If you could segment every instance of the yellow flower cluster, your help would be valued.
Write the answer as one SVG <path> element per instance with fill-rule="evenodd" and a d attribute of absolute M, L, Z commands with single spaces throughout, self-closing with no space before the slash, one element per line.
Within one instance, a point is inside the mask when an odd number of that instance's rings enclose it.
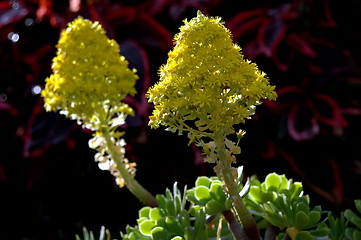
<path fill-rule="evenodd" d="M 264 73 L 259 70 L 256 65 L 245 59 L 240 52 L 240 47 L 232 42 L 230 31 L 226 28 L 219 18 L 208 17 L 199 12 L 197 17 L 185 22 L 180 31 L 175 37 L 175 48 L 169 52 L 167 63 L 160 68 L 160 81 L 148 91 L 149 101 L 155 104 L 155 108 L 149 122 L 151 127 L 155 128 L 161 125 L 167 126 L 170 131 L 181 133 L 188 130 L 196 139 L 205 136 L 213 138 L 210 134 L 221 134 L 225 136 L 235 132 L 233 125 L 242 123 L 255 113 L 255 106 L 260 104 L 262 99 L 275 99 L 274 86 L 270 86 L 269 82 Z"/>
<path fill-rule="evenodd" d="M 106 35 L 104 30 L 98 22 L 94 22 L 78 17 L 74 21 L 69 23 L 67 28 L 61 33 L 61 37 L 57 46 L 57 54 L 53 61 L 53 74 L 46 79 L 46 85 L 42 93 L 45 103 L 44 105 L 47 111 L 58 111 L 70 118 L 78 121 L 88 128 L 95 130 L 99 129 L 104 124 L 109 124 L 110 119 L 116 114 L 122 113 L 127 114 L 132 113 L 132 109 L 127 105 L 120 102 L 128 94 L 135 94 L 135 82 L 138 78 L 134 70 L 128 69 L 128 63 L 123 56 L 119 55 L 119 46 L 114 40 L 110 40 Z M 120 119 L 112 120 L 114 124 L 121 122 L 125 117 L 121 115 Z"/>

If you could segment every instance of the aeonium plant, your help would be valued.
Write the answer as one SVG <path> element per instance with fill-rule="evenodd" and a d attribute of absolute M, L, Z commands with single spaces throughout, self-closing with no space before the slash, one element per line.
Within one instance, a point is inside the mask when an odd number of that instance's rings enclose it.
<path fill-rule="evenodd" d="M 254 114 L 256 106 L 261 104 L 261 100 L 266 99 L 274 100 L 277 96 L 265 75 L 260 71 L 257 66 L 244 58 L 240 51 L 240 47 L 232 42 L 231 33 L 223 24 L 220 18 L 208 17 L 199 12 L 197 16 L 184 24 L 180 29 L 180 33 L 175 36 L 175 47 L 169 54 L 168 62 L 160 70 L 160 81 L 148 91 L 149 101 L 155 105 L 149 124 L 153 128 L 163 125 L 167 127 L 167 130 L 180 133 L 187 132 L 191 142 L 196 142 L 206 156 L 205 161 L 216 164 L 215 171 L 217 175 L 225 183 L 225 190 L 231 200 L 235 216 L 243 227 L 247 236 L 252 239 L 261 239 L 255 221 L 249 213 L 239 194 L 236 171 L 231 164 L 236 162 L 235 154 L 241 153 L 238 145 L 227 137 L 236 133 L 240 138 L 245 132 L 234 127 L 238 124 L 243 123 Z"/>
<path fill-rule="evenodd" d="M 122 102 L 126 95 L 132 95 L 136 92 L 134 86 L 137 79 L 136 71 L 128 68 L 128 61 L 119 54 L 119 45 L 113 40 L 108 39 L 104 30 L 98 22 L 93 22 L 79 17 L 69 23 L 67 28 L 62 32 L 57 47 L 57 52 L 52 64 L 53 74 L 47 78 L 45 88 L 42 92 L 44 100 L 44 106 L 47 111 L 59 111 L 67 117 L 75 120 L 84 127 L 94 131 L 94 136 L 89 142 L 90 147 L 97 150 L 95 157 L 101 169 L 108 170 L 116 177 L 116 181 L 120 187 L 126 186 L 136 197 L 146 205 L 157 206 L 155 198 L 134 179 L 135 171 L 135 163 L 130 163 L 125 157 L 124 141 L 121 137 L 124 133 L 118 130 L 119 125 L 124 124 L 127 116 L 133 114 L 133 110 L 126 104 Z"/>
<path fill-rule="evenodd" d="M 199 177 L 193 188 L 181 192 L 175 183 L 172 193 L 168 188 L 164 194 L 152 195 L 135 180 L 135 164 L 128 161 L 125 156 L 125 143 L 122 137 L 124 132 L 117 130 L 134 111 L 122 101 L 126 95 L 135 93 L 134 84 L 137 79 L 136 70 L 128 68 L 128 63 L 124 57 L 119 54 L 119 47 L 115 41 L 108 39 L 99 23 L 77 17 L 62 33 L 57 48 L 57 54 L 53 61 L 53 74 L 46 79 L 46 85 L 42 93 L 47 111 L 59 111 L 67 117 L 75 120 L 84 127 L 93 131 L 93 138 L 89 140 L 89 147 L 98 150 L 94 157 L 101 169 L 108 170 L 113 174 L 120 188 L 125 186 L 146 206 L 139 211 L 138 225 L 134 227 L 127 226 L 121 237 L 126 240 L 148 239 L 161 240 L 245 239 L 252 240 L 261 239 L 261 228 L 265 240 L 278 239 L 306 240 L 311 239 L 360 239 L 360 219 L 354 212 L 346 211 L 344 216 L 339 219 L 329 213 L 326 220 L 322 220 L 322 212 L 319 206 L 313 208 L 309 207 L 309 197 L 303 194 L 302 184 L 275 173 L 269 174 L 263 183 L 254 176 L 244 183 L 242 173 L 243 167 L 236 168 L 232 166 L 236 161 L 235 155 L 241 153 L 237 142 L 231 141 L 233 134 L 240 139 L 245 132 L 237 127 L 253 115 L 256 107 L 265 99 L 275 100 L 276 95 L 266 76 L 254 64 L 244 58 L 238 46 L 232 43 L 231 34 L 219 18 L 208 17 L 199 12 L 197 16 L 189 21 L 185 21 L 175 39 L 175 47 L 169 54 L 168 62 L 160 68 L 160 81 L 148 90 L 147 95 L 154 108 L 149 124 L 153 129 L 164 125 L 168 131 L 188 134 L 189 139 L 202 149 L 206 162 L 214 164 L 215 177 Z M 99 239 L 111 239 L 110 235 L 103 227 Z M 94 239 L 93 234 L 84 229 L 84 239 Z M 360 202 L 356 202 L 359 211 Z"/>

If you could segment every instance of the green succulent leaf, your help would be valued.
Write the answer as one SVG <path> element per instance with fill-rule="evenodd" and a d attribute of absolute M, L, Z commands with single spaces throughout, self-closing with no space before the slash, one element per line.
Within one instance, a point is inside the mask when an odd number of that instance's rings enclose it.
<path fill-rule="evenodd" d="M 165 222 L 167 230 L 178 235 L 183 235 L 183 231 L 179 224 L 178 220 L 175 217 L 169 216 L 165 218 Z"/>
<path fill-rule="evenodd" d="M 355 230 L 353 234 L 353 240 L 361 240 L 361 231 Z"/>
<path fill-rule="evenodd" d="M 202 207 L 203 206 L 197 205 L 195 205 L 191 207 L 189 211 L 192 216 L 196 216 L 197 212 L 201 211 Z"/>
<path fill-rule="evenodd" d="M 176 213 L 177 213 L 181 210 L 182 206 L 182 204 L 181 197 L 179 196 L 175 196 L 174 199 L 174 205 Z"/>
<path fill-rule="evenodd" d="M 152 208 L 147 206 L 139 210 L 139 218 L 149 218 L 149 214 Z"/>
<path fill-rule="evenodd" d="M 129 240 L 152 240 L 152 238 L 151 237 L 142 235 L 140 232 L 132 232 L 124 239 Z"/>
<path fill-rule="evenodd" d="M 330 231 L 329 236 L 330 234 L 331 239 L 338 239 L 336 240 L 343 239 L 344 237 L 344 236 L 347 224 L 345 218 L 343 214 L 341 214 L 340 218 L 338 218 L 334 217 L 331 213 L 328 213 L 327 219 L 328 221 Z"/>
<path fill-rule="evenodd" d="M 161 218 L 157 220 L 155 225 L 158 226 L 162 227 L 166 229 L 167 229 L 166 218 L 167 217 L 162 217 L 164 218 Z"/>
<path fill-rule="evenodd" d="M 308 213 L 309 211 L 309 207 L 306 203 L 302 202 L 298 202 L 300 203 L 297 203 L 296 208 L 296 212 L 301 212 Z"/>
<path fill-rule="evenodd" d="M 293 180 L 288 180 L 286 176 L 285 175 L 281 175 L 279 176 L 281 180 L 280 187 L 280 189 L 288 189 L 290 184 L 292 181 Z"/>
<path fill-rule="evenodd" d="M 172 240 L 183 240 L 183 238 L 179 236 L 176 236 L 171 239 Z"/>
<path fill-rule="evenodd" d="M 173 200 L 173 196 L 170 190 L 167 188 L 165 192 L 165 196 L 167 200 L 172 201 Z"/>
<path fill-rule="evenodd" d="M 282 233 L 280 233 L 276 236 L 276 240 L 284 240 L 286 237 L 286 233 L 280 232 Z"/>
<path fill-rule="evenodd" d="M 149 219 L 148 217 L 141 217 L 137 219 L 137 223 L 139 224 L 144 221 L 146 220 L 150 220 Z"/>
<path fill-rule="evenodd" d="M 175 217 L 177 213 L 176 210 L 176 206 L 175 206 L 173 201 L 167 201 L 166 204 L 166 211 L 169 216 L 171 216 Z"/>
<path fill-rule="evenodd" d="M 156 197 L 156 199 L 158 203 L 160 208 L 165 209 L 166 209 L 166 206 L 167 200 L 165 196 L 161 194 L 157 194 Z"/>
<path fill-rule="evenodd" d="M 210 200 L 206 205 L 205 208 L 205 212 L 210 215 L 215 215 L 225 210 L 225 209 L 224 205 L 220 204 L 219 202 L 214 200 Z"/>
<path fill-rule="evenodd" d="M 307 227 L 308 228 L 312 227 L 317 223 L 320 221 L 321 217 L 321 212 L 315 211 L 310 211 L 308 215 L 309 219 L 309 223 Z"/>
<path fill-rule="evenodd" d="M 298 182 L 296 182 L 292 184 L 290 188 L 290 192 L 292 192 L 291 196 L 289 197 L 293 198 L 297 197 L 301 197 L 303 192 L 303 187 L 302 183 Z"/>
<path fill-rule="evenodd" d="M 271 173 L 266 176 L 265 182 L 265 186 L 267 190 L 277 191 L 279 188 L 281 184 L 281 178 L 278 174 L 274 173 Z"/>
<path fill-rule="evenodd" d="M 224 202 L 226 200 L 226 196 L 223 190 L 223 186 L 221 184 L 212 182 L 214 183 L 211 184 L 210 193 L 211 198 L 220 202 Z"/>
<path fill-rule="evenodd" d="M 206 215 L 202 208 L 199 211 L 195 212 L 195 219 L 194 230 L 194 234 L 193 239 L 201 240 L 202 239 L 207 239 L 207 237 L 205 236 L 207 232 L 206 231 Z"/>
<path fill-rule="evenodd" d="M 327 228 L 319 228 L 321 229 L 309 230 L 309 231 L 311 235 L 317 238 L 326 238 L 324 237 L 328 236 L 329 232 L 329 229 Z"/>
<path fill-rule="evenodd" d="M 251 184 L 249 177 L 246 182 L 242 188 L 239 194 L 242 198 L 244 196 L 249 192 Z"/>
<path fill-rule="evenodd" d="M 84 226 L 82 229 L 84 240 L 94 240 L 94 236 L 92 232 L 93 231 L 88 231 Z M 76 236 L 76 240 L 81 240 L 81 239 L 77 234 Z"/>
<path fill-rule="evenodd" d="M 192 229 L 189 227 L 185 227 L 184 230 L 184 238 L 188 240 L 188 239 L 192 239 Z"/>
<path fill-rule="evenodd" d="M 201 177 L 198 177 L 195 183 L 196 188 L 197 187 L 200 186 L 204 186 L 208 188 L 210 187 L 212 180 L 207 177 L 203 176 L 199 176 Z"/>
<path fill-rule="evenodd" d="M 201 205 L 205 205 L 210 199 L 210 191 L 206 186 L 202 185 L 195 187 L 195 195 L 196 199 L 200 202 Z"/>
<path fill-rule="evenodd" d="M 250 188 L 249 195 L 257 202 L 263 203 L 261 198 L 260 196 L 262 191 L 260 186 L 251 186 Z"/>
<path fill-rule="evenodd" d="M 346 228 L 345 233 L 346 239 L 350 239 L 353 240 L 353 235 L 356 230 L 353 228 Z"/>
<path fill-rule="evenodd" d="M 198 204 L 198 201 L 195 196 L 195 189 L 193 188 L 188 190 L 187 189 L 186 195 L 187 199 L 192 202 L 196 204 Z"/>
<path fill-rule="evenodd" d="M 276 213 L 266 213 L 266 215 L 264 216 L 266 220 L 268 220 L 271 224 L 280 228 L 283 228 L 289 226 L 289 224 L 287 220 L 283 217 L 279 215 Z"/>
<path fill-rule="evenodd" d="M 149 217 L 152 221 L 156 221 L 161 218 L 165 216 L 165 214 L 163 210 L 159 208 L 154 208 L 152 209 L 151 209 L 149 213 Z"/>
<path fill-rule="evenodd" d="M 237 169 L 238 181 L 240 184 L 242 182 L 243 176 L 243 171 L 244 167 L 243 166 L 239 166 Z"/>
<path fill-rule="evenodd" d="M 353 224 L 359 228 L 357 229 L 360 229 L 361 231 L 361 218 L 355 214 L 352 210 L 348 209 L 344 212 L 344 214 L 345 216 L 347 220 L 348 220 Z"/>
<path fill-rule="evenodd" d="M 268 191 L 266 192 L 261 192 L 259 196 L 261 200 L 260 203 L 264 203 L 269 201 L 273 201 L 276 197 L 276 194 L 272 191 Z"/>
<path fill-rule="evenodd" d="M 169 234 L 169 232 L 165 229 L 162 227 L 156 227 L 151 230 L 151 235 L 152 239 L 167 239 Z"/>
<path fill-rule="evenodd" d="M 272 204 L 276 207 L 275 208 L 279 210 L 279 211 L 286 212 L 290 209 L 289 208 L 287 201 L 287 198 L 284 196 L 281 196 L 277 197 L 273 202 L 272 200 Z"/>
<path fill-rule="evenodd" d="M 305 212 L 301 211 L 300 211 L 296 213 L 295 218 L 295 227 L 300 230 L 302 230 L 308 225 L 309 221 L 309 217 Z"/>
<path fill-rule="evenodd" d="M 155 227 L 155 223 L 153 221 L 149 220 L 146 220 L 142 221 L 139 225 L 139 229 L 142 234 L 147 236 L 151 236 L 151 232 L 154 227 Z"/>
<path fill-rule="evenodd" d="M 355 206 L 358 212 L 361 213 L 361 200 L 359 199 L 358 199 L 353 202 L 355 202 Z"/>
<path fill-rule="evenodd" d="M 299 232 L 296 236 L 295 240 L 314 240 L 314 238 L 311 234 L 310 232 L 306 231 L 302 231 L 300 232 Z"/>

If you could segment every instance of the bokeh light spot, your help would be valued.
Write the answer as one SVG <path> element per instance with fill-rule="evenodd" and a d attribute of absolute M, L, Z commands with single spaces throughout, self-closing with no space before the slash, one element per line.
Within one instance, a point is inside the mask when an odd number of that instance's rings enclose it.
<path fill-rule="evenodd" d="M 8 39 L 15 43 L 16 42 L 20 41 L 19 40 L 19 34 L 12 32 L 11 31 L 8 35 Z"/>
<path fill-rule="evenodd" d="M 5 102 L 7 99 L 7 95 L 3 93 L 4 94 L 0 94 L 0 102 Z"/>
<path fill-rule="evenodd" d="M 32 92 L 35 96 L 36 95 L 40 94 L 41 90 L 42 90 L 40 86 L 38 85 L 37 85 L 32 88 Z"/>
<path fill-rule="evenodd" d="M 25 26 L 30 26 L 34 24 L 34 20 L 31 18 L 27 18 L 24 22 Z"/>
<path fill-rule="evenodd" d="M 17 2 L 13 2 L 12 4 L 12 8 L 15 9 L 19 9 L 20 8 L 20 4 Z"/>

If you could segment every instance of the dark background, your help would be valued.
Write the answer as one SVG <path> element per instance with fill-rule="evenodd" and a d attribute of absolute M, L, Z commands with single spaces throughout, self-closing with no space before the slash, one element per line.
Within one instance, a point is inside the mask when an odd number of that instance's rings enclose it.
<path fill-rule="evenodd" d="M 94 151 L 88 148 L 87 143 L 92 134 L 56 113 L 46 113 L 42 107 L 43 102 L 36 90 L 44 85 L 45 78 L 51 74 L 51 63 L 60 31 L 65 28 L 67 23 L 79 15 L 101 23 L 110 37 L 120 44 L 121 52 L 138 71 L 140 78 L 137 84 L 138 96 L 125 99 L 136 111 L 136 116 L 128 119 L 126 127 L 127 157 L 138 164 L 136 179 L 154 194 L 163 193 L 166 187 L 171 188 L 174 182 L 192 187 L 197 175 L 213 175 L 213 165 L 203 164 L 198 151 L 192 146 L 188 147 L 186 137 L 166 132 L 162 129 L 152 130 L 146 125 L 152 108 L 143 96 L 147 88 L 158 80 L 157 71 L 166 61 L 167 53 L 172 47 L 172 38 L 182 24 L 183 19 L 195 17 L 198 9 L 208 15 L 221 17 L 233 34 L 235 42 L 241 46 L 246 57 L 258 64 L 259 68 L 267 73 L 279 96 L 276 102 L 266 102 L 258 108 L 256 115 L 243 127 L 248 132 L 240 144 L 243 153 L 237 157 L 239 165 L 245 165 L 246 176 L 257 174 L 262 180 L 269 172 L 277 172 L 304 184 L 305 192 L 311 196 L 311 206 L 322 204 L 323 208 L 338 213 L 346 208 L 353 208 L 353 199 L 361 198 L 361 46 L 361 4 L 359 0 L 330 1 L 322 0 L 299 0 L 292 1 L 270 0 L 245 1 L 223 0 L 150 0 L 104 1 L 26 0 L 20 1 L 0 1 L 0 239 L 72 239 L 85 226 L 94 231 L 98 231 L 102 225 L 110 229 L 115 237 L 119 237 L 119 230 L 123 230 L 126 224 L 134 225 L 138 210 L 143 206 L 125 189 L 119 189 L 108 172 L 99 170 L 93 159 Z"/>

